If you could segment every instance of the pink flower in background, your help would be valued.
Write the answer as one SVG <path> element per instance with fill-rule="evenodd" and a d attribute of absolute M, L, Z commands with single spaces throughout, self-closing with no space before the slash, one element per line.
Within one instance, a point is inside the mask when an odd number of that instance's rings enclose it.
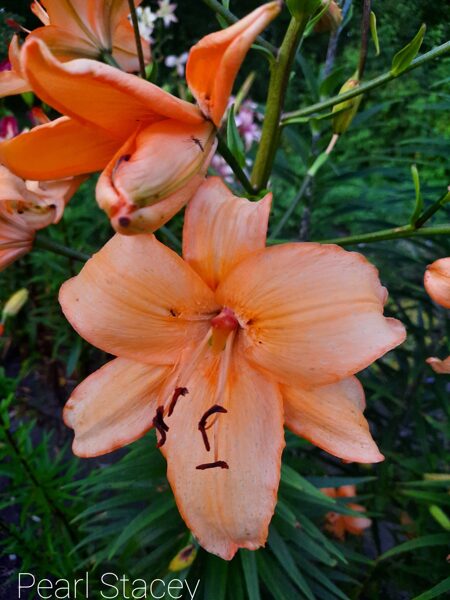
<path fill-rule="evenodd" d="M 13 115 L 9 115 L 0 119 L 0 141 L 11 139 L 19 134 L 19 125 L 17 119 Z"/>
<path fill-rule="evenodd" d="M 185 70 L 185 65 L 187 61 L 188 57 L 188 52 L 184 52 L 179 56 L 171 55 L 167 56 L 165 60 L 165 64 L 167 67 L 176 69 L 178 76 L 183 77 Z"/>
<path fill-rule="evenodd" d="M 175 3 L 171 4 L 169 0 L 159 0 L 158 5 L 159 3 L 159 8 L 156 15 L 163 20 L 165 27 L 169 27 L 171 23 L 176 23 L 178 20 L 174 13 L 177 7 Z"/>
<path fill-rule="evenodd" d="M 217 175 L 221 177 L 224 180 L 229 183 L 233 183 L 234 179 L 233 172 L 231 168 L 225 160 L 220 154 L 215 154 L 212 160 L 210 165 Z"/>
<path fill-rule="evenodd" d="M 257 104 L 251 100 L 245 100 L 242 104 L 236 116 L 236 124 L 239 132 L 244 142 L 246 150 L 249 150 L 255 141 L 259 141 L 261 134 L 261 127 L 257 120 L 261 118 L 257 110 Z"/>

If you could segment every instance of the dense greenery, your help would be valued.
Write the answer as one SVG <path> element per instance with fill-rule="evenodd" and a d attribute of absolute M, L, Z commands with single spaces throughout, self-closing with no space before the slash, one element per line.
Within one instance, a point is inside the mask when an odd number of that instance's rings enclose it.
<path fill-rule="evenodd" d="M 278 504 L 266 549 L 252 553 L 242 550 L 229 564 L 200 550 L 191 567 L 176 576 L 194 582 L 200 579 L 199 597 L 209 600 L 318 598 L 427 599 L 443 596 L 450 588 L 446 556 L 450 539 L 448 449 L 449 377 L 435 375 L 425 361 L 426 357 L 450 355 L 450 323 L 447 312 L 432 302 L 423 289 L 423 274 L 428 263 L 450 254 L 450 239 L 444 235 L 421 235 L 372 243 L 345 243 L 349 249 L 360 251 L 377 266 L 390 295 L 386 313 L 401 320 L 408 329 L 408 341 L 362 373 L 373 434 L 387 460 L 374 466 L 343 463 L 289 434 Z M 1 425 L 0 430 L 0 529 L 3 533 L 3 572 L 13 581 L 17 570 L 30 570 L 57 578 L 84 571 L 129 573 L 130 578 L 171 578 L 167 565 L 179 550 L 194 541 L 179 516 L 165 477 L 165 463 L 155 447 L 154 433 L 103 460 L 76 460 L 69 451 L 70 435 L 60 422 L 61 409 L 73 386 L 107 359 L 77 336 L 58 309 L 57 296 L 61 283 L 78 271 L 82 263 L 37 248 L 0 275 L 0 304 L 21 286 L 30 290 L 30 299 L 16 319 L 9 321 L 0 345 L 3 366 L 0 372 Z M 330 120 L 313 118 L 284 126 L 271 183 L 275 198 L 271 221 L 272 243 L 282 240 L 329 240 L 408 225 L 420 198 L 425 210 L 447 192 L 450 149 L 450 57 L 444 55 L 367 94 L 349 130 L 341 137 L 327 162 L 304 184 L 307 171 L 331 140 Z M 313 33 L 304 41 L 291 80 L 285 111 L 295 111 L 333 95 L 358 66 L 361 2 L 354 0 L 332 59 L 324 72 L 329 35 Z M 373 2 L 382 53 L 377 57 L 370 44 L 364 81 L 389 70 L 393 55 L 413 38 L 423 21 L 428 25 L 421 54 L 449 39 L 450 6 L 435 2 L 380 0 Z M 84 183 L 59 223 L 41 235 L 88 254 L 95 252 L 111 235 L 110 225 L 94 201 L 94 179 Z M 180 80 L 163 64 L 163 55 L 182 53 L 203 34 L 218 27 L 214 15 L 196 0 L 179 0 L 177 14 L 180 22 L 167 33 L 160 31 L 153 51 L 158 67 L 151 75 L 157 83 L 179 93 Z M 324 517 L 329 510 L 352 514 L 345 504 L 325 497 L 318 488 L 357 483 L 358 502 L 366 506 L 374 526 L 362 537 L 336 541 L 323 531 Z M 257 70 L 249 96 L 264 110 L 268 71 L 263 53 L 252 51 L 237 84 Z M 183 220 L 180 214 L 156 235 L 178 252 Z M 33 28 L 35 21 L 28 13 L 28 2 L 2 2 L 2 6 L 19 21 Z M 14 113 L 25 127 L 29 107 L 21 97 L 2 101 L 0 111 Z M 287 9 L 265 36 L 273 43 L 280 43 L 289 18 Z M 254 0 L 229 3 L 240 17 L 259 4 Z M 427 223 L 427 227 L 449 222 L 449 203 Z M 410 168 L 417 165 L 421 191 L 416 190 Z"/>

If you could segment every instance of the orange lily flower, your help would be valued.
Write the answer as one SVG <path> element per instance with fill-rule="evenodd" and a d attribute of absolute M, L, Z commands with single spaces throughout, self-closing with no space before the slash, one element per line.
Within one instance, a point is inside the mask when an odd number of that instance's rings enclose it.
<path fill-rule="evenodd" d="M 62 216 L 65 206 L 78 187 L 82 180 L 81 178 L 70 178 L 65 180 L 41 182 L 33 181 L 24 181 L 16 176 L 0 164 L 0 271 L 31 250 L 36 231 L 59 221 Z"/>
<path fill-rule="evenodd" d="M 362 535 L 365 529 L 370 528 L 372 521 L 368 518 L 363 516 L 359 517 L 350 516 L 332 512 L 326 514 L 326 523 L 325 528 L 332 533 L 338 538 L 344 540 L 346 533 L 357 535 Z M 348 485 L 337 488 L 322 488 L 321 491 L 330 498 L 351 498 L 356 496 L 356 489 L 354 485 Z M 367 510 L 361 505 L 353 503 L 345 504 L 349 509 L 360 512 L 364 512 Z"/>
<path fill-rule="evenodd" d="M 41 39 L 58 59 L 65 61 L 81 57 L 101 60 L 105 53 L 112 55 L 112 57 L 123 70 L 133 72 L 139 69 L 134 31 L 128 19 L 129 9 L 128 0 L 42 0 L 42 4 L 36 0 L 31 4 L 31 9 L 44 25 L 32 31 L 27 38 Z M 18 39 L 15 34 L 9 48 L 9 59 L 12 69 L 0 73 L 0 97 L 21 93 L 32 90 L 20 63 L 20 51 Z M 145 62 L 150 62 L 150 47 L 148 42 L 141 38 Z M 142 0 L 137 0 L 134 5 L 138 6 Z"/>
<path fill-rule="evenodd" d="M 439 259 L 429 265 L 425 273 L 424 280 L 424 285 L 427 292 L 434 301 L 444 307 L 450 309 L 450 257 Z M 442 360 L 435 357 L 429 357 L 426 361 L 437 374 L 450 374 L 450 355 L 446 359 Z"/>
<path fill-rule="evenodd" d="M 150 235 L 115 236 L 84 267 L 79 275 L 61 286 L 60 301 L 64 314 L 80 335 L 94 345 L 118 357 L 78 385 L 64 409 L 65 423 L 76 431 L 72 451 L 82 458 L 104 454 L 131 442 L 155 426 L 159 435 L 159 445 L 168 462 L 168 476 L 181 514 L 203 548 L 229 560 L 239 547 L 255 549 L 264 544 L 277 497 L 284 437 L 283 425 L 340 458 L 361 462 L 383 461 L 363 415 L 364 393 L 354 374 L 405 340 L 405 330 L 399 321 L 382 316 L 387 291 L 381 286 L 376 270 L 364 257 L 331 245 L 296 243 L 264 248 L 272 194 L 255 203 L 232 195 L 218 177 L 205 181 L 187 208 L 183 236 L 183 259 Z"/>
<path fill-rule="evenodd" d="M 21 177 L 39 179 L 59 178 L 103 169 L 96 191 L 98 204 L 107 212 L 115 229 L 125 234 L 153 231 L 166 222 L 188 202 L 202 181 L 214 152 L 216 128 L 222 119 L 233 83 L 245 55 L 256 37 L 280 11 L 279 0 L 262 6 L 240 21 L 225 30 L 208 35 L 192 48 L 187 66 L 187 82 L 198 102 L 198 106 L 179 99 L 151 83 L 103 64 L 87 60 L 75 60 L 64 64 L 56 60 L 42 41 L 29 38 L 22 50 L 22 64 L 27 78 L 42 100 L 66 116 L 0 145 L 0 160 Z"/>

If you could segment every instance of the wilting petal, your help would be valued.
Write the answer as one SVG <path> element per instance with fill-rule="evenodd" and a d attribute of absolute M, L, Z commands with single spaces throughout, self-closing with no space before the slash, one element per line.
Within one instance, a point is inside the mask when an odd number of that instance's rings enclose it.
<path fill-rule="evenodd" d="M 257 37 L 280 11 L 282 2 L 275 1 L 261 6 L 247 16 L 226 29 L 207 35 L 191 48 L 186 68 L 186 78 L 191 91 L 197 101 L 202 112 L 218 126 L 227 107 L 228 100 L 237 74 L 246 54 Z"/>
<path fill-rule="evenodd" d="M 112 354 L 150 364 L 166 364 L 174 361 L 188 342 L 194 344 L 206 335 L 209 325 L 205 316 L 217 310 L 211 291 L 180 257 L 150 235 L 142 235 L 131 237 L 116 235 L 86 263 L 79 275 L 64 283 L 60 292 L 60 303 L 68 320 L 81 336 L 94 345 Z"/>
<path fill-rule="evenodd" d="M 433 300 L 444 307 L 450 309 L 450 257 L 446 257 L 438 260 L 429 265 L 425 273 L 424 280 L 425 289 Z"/>
<path fill-rule="evenodd" d="M 265 247 L 266 236 L 272 196 L 268 194 L 258 202 L 251 202 L 233 195 L 219 177 L 210 177 L 199 189 L 186 210 L 183 234 L 183 256 L 208 284 L 213 290 L 228 273 L 233 266 L 249 254 Z"/>
<path fill-rule="evenodd" d="M 345 251 L 337 246 L 308 243 L 292 243 L 261 250 L 239 263 L 219 286 L 216 293 L 218 302 L 231 308 L 245 326 L 245 342 L 247 346 L 247 357 L 256 365 L 265 369 L 286 384 L 310 386 L 335 382 L 363 369 L 404 340 L 405 332 L 403 325 L 397 320 L 383 317 L 383 306 L 386 299 L 386 290 L 381 286 L 377 271 L 362 255 Z"/>
<path fill-rule="evenodd" d="M 232 360 L 223 398 L 217 398 L 221 365 L 220 360 L 198 364 L 191 378 L 186 384 L 189 393 L 178 402 L 172 416 L 165 419 L 169 429 L 166 442 L 161 448 L 168 461 L 168 475 L 181 515 L 201 545 L 208 551 L 228 560 L 232 558 L 238 548 L 255 549 L 265 544 L 269 523 L 274 511 L 279 483 L 281 455 L 284 446 L 282 404 L 278 386 L 249 367 L 244 356 Z M 203 415 L 216 402 L 227 408 L 228 413 L 216 415 L 217 421 L 207 432 L 212 448 L 207 452 L 198 429 L 198 424 Z M 199 465 L 218 461 L 225 461 L 230 468 L 195 469 Z M 214 415 L 208 422 L 214 423 Z"/>
<path fill-rule="evenodd" d="M 99 204 L 109 216 L 115 218 L 120 214 L 119 220 L 127 224 L 123 227 L 119 221 L 120 230 L 126 233 L 135 233 L 142 230 L 142 225 L 147 225 L 133 219 L 133 214 L 137 209 L 155 205 L 185 187 L 196 175 L 205 173 L 215 148 L 215 133 L 211 124 L 207 122 L 197 125 L 190 125 L 171 120 L 165 120 L 140 130 L 121 147 L 102 174 L 98 183 L 96 196 Z M 184 200 L 183 205 L 190 199 L 202 179 Z M 166 221 L 173 215 L 167 215 Z"/>
<path fill-rule="evenodd" d="M 286 386 L 282 388 L 285 411 L 285 419 L 287 427 L 297 434 L 333 455 L 346 460 L 364 463 L 380 462 L 383 458 L 371 436 L 367 422 L 363 415 L 361 406 L 364 406 L 364 393 L 361 385 L 356 378 L 352 377 L 334 384 L 308 389 Z"/>
<path fill-rule="evenodd" d="M 16 218 L 16 215 L 12 216 L 4 209 L 4 203 L 0 202 L 0 271 L 2 271 L 15 261 L 30 251 L 32 247 L 34 236 L 34 230 L 29 227 L 23 220 Z"/>
<path fill-rule="evenodd" d="M 89 59 L 79 59 L 63 63 L 56 60 L 44 43 L 37 39 L 30 38 L 24 45 L 22 50 L 24 71 L 34 90 L 42 100 L 63 114 L 104 129 L 111 135 L 122 139 L 122 143 L 135 131 L 139 122 L 150 124 L 165 118 L 172 118 L 187 123 L 200 124 L 203 120 L 197 108 L 193 105 L 177 98 L 141 78 L 123 72 L 116 68 Z"/>
<path fill-rule="evenodd" d="M 73 392 L 64 409 L 64 423 L 75 431 L 75 438 L 73 444 L 73 452 L 79 457 L 91 457 L 105 454 L 132 442 L 139 438 L 151 428 L 157 405 L 159 392 L 164 381 L 171 371 L 171 367 L 151 366 L 119 358 L 110 362 L 84 380 Z"/>
<path fill-rule="evenodd" d="M 446 359 L 440 360 L 439 358 L 433 357 L 428 358 L 426 361 L 436 373 L 441 374 L 450 374 L 450 355 Z"/>
<path fill-rule="evenodd" d="M 26 188 L 33 192 L 45 202 L 47 206 L 53 206 L 55 209 L 55 214 L 52 222 L 55 223 L 59 222 L 63 215 L 64 210 L 68 202 L 76 192 L 81 184 L 86 178 L 82 176 L 77 176 L 58 180 L 44 181 L 26 181 Z"/>
<path fill-rule="evenodd" d="M 29 91 L 31 87 L 27 80 L 26 80 L 22 71 L 20 60 L 20 53 L 19 40 L 17 35 L 14 35 L 9 46 L 8 58 L 11 65 L 11 70 L 0 71 L 0 97 L 4 97 L 23 93 Z"/>
<path fill-rule="evenodd" d="M 36 180 L 44 180 L 61 179 L 67 177 L 96 171 L 103 169 L 121 144 L 116 138 L 108 136 L 100 129 L 86 126 L 66 117 L 62 117 L 51 122 L 37 127 L 10 140 L 3 141 L 0 145 L 0 161 L 15 173 L 25 179 Z"/>

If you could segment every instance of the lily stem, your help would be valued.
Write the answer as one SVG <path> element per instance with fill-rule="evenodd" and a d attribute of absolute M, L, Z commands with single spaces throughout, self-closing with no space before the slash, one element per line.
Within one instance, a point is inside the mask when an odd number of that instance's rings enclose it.
<path fill-rule="evenodd" d="M 227 23 L 231 25 L 240 20 L 220 2 L 217 0 L 203 0 L 203 2 L 217 14 L 221 16 Z M 261 36 L 257 36 L 257 43 L 263 47 L 267 50 L 274 56 L 276 56 L 279 50 Z"/>
<path fill-rule="evenodd" d="M 229 148 L 221 135 L 217 132 L 218 146 L 218 150 L 221 155 L 225 160 L 232 170 L 238 180 L 247 193 L 254 197 L 256 191 L 235 157 Z"/>
<path fill-rule="evenodd" d="M 299 20 L 293 17 L 290 23 L 276 59 L 271 65 L 271 71 L 266 108 L 260 143 L 254 165 L 251 180 L 252 185 L 258 190 L 265 188 L 271 173 L 280 135 L 280 118 L 284 103 L 292 66 L 294 60 L 305 29 L 308 21 L 307 16 Z"/>
<path fill-rule="evenodd" d="M 86 262 L 90 257 L 89 255 L 71 248 L 63 245 L 39 234 L 36 235 L 34 243 L 35 247 L 45 250 L 51 251 L 57 254 L 64 256 L 68 258 L 77 260 L 81 262 Z"/>
<path fill-rule="evenodd" d="M 371 4 L 371 0 L 364 0 L 363 9 L 363 14 L 361 28 L 361 44 L 359 61 L 358 72 L 358 80 L 362 79 L 365 69 L 366 62 L 368 49 L 368 45 L 370 22 Z"/>
<path fill-rule="evenodd" d="M 450 235 L 450 224 L 439 225 L 424 227 L 418 229 L 411 225 L 407 225 L 390 229 L 382 230 L 370 233 L 324 240 L 318 240 L 319 243 L 326 244 L 336 244 L 341 246 L 345 246 L 362 243 L 371 243 L 388 240 L 417 237 L 440 235 Z"/>
<path fill-rule="evenodd" d="M 409 66 L 398 75 L 394 75 L 389 71 L 374 78 L 345 93 L 337 95 L 299 110 L 285 113 L 282 118 L 282 124 L 285 122 L 294 118 L 308 116 L 325 109 L 332 107 L 336 104 L 350 99 L 383 85 L 399 76 L 400 76 L 450 51 L 450 40 L 436 47 L 413 60 Z"/>
<path fill-rule="evenodd" d="M 146 79 L 145 63 L 140 32 L 139 29 L 139 25 L 134 0 L 128 0 L 132 24 L 134 31 L 138 57 L 140 68 L 140 76 L 144 79 Z"/>

